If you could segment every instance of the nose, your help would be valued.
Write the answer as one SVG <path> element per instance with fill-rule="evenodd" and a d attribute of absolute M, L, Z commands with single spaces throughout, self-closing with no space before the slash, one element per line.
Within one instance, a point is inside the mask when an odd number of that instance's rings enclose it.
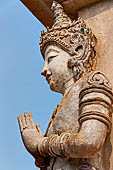
<path fill-rule="evenodd" d="M 41 75 L 46 76 L 47 72 L 47 65 L 45 64 L 42 70 Z"/>

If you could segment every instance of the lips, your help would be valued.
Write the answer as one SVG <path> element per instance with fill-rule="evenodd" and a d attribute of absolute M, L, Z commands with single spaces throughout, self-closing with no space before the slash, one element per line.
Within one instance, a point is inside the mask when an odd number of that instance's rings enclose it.
<path fill-rule="evenodd" d="M 46 79 L 49 85 L 50 80 L 51 80 L 50 76 L 46 76 Z"/>

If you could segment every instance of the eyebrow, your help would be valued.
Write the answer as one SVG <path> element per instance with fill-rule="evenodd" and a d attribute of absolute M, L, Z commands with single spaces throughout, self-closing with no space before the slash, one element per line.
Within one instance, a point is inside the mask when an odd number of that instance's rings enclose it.
<path fill-rule="evenodd" d="M 54 52 L 59 53 L 59 51 L 54 49 L 49 49 L 46 54 L 47 56 L 50 52 Z"/>

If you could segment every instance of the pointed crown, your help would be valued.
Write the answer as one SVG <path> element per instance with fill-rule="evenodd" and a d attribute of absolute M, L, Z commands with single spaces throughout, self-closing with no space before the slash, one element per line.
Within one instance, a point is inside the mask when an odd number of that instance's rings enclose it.
<path fill-rule="evenodd" d="M 54 14 L 54 23 L 52 27 L 52 28 L 47 27 L 47 32 L 41 31 L 40 44 L 40 49 L 43 56 L 44 58 L 44 53 L 47 46 L 49 44 L 55 43 L 56 44 L 66 51 L 72 56 L 76 55 L 77 53 L 77 49 L 80 45 L 85 46 L 87 45 L 87 49 L 88 47 L 90 52 L 94 47 L 96 43 L 96 39 L 90 28 L 89 29 L 83 19 L 79 17 L 77 20 L 78 21 L 72 21 L 63 10 L 63 7 L 58 2 L 54 1 L 53 2 L 51 9 L 53 10 Z"/>

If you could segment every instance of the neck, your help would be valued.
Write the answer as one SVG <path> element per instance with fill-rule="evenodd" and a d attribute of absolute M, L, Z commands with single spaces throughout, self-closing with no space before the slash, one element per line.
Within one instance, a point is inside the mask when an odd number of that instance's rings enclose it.
<path fill-rule="evenodd" d="M 73 85 L 75 81 L 74 82 L 74 77 L 70 78 L 64 85 L 63 94 L 62 92 L 63 95 L 67 94 Z"/>

